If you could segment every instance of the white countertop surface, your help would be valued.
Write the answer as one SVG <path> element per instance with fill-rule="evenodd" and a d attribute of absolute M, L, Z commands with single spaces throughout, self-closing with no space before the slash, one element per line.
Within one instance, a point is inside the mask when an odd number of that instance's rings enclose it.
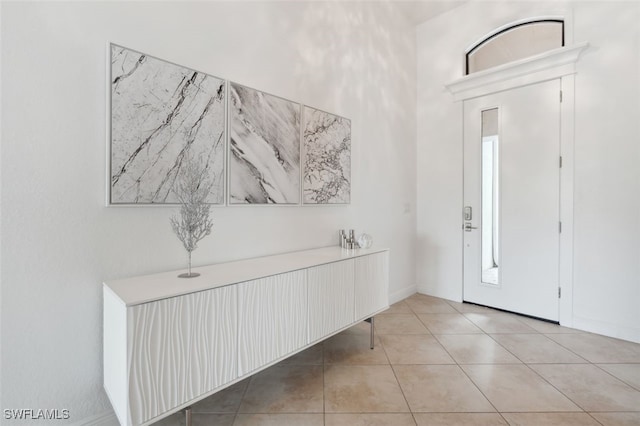
<path fill-rule="evenodd" d="M 252 280 L 356 257 L 387 251 L 389 249 L 383 248 L 357 249 L 349 250 L 336 246 L 322 248 L 241 260 L 194 268 L 191 271 L 201 273 L 200 277 L 190 278 L 178 278 L 178 274 L 186 271 L 181 270 L 115 280 L 103 283 L 110 290 L 123 301 L 126 307 L 205 290 Z"/>

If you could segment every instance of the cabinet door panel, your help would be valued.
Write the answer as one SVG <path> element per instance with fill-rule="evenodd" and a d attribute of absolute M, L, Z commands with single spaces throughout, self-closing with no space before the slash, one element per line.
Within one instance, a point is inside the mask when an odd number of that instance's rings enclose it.
<path fill-rule="evenodd" d="M 388 252 L 382 252 L 356 258 L 355 261 L 355 302 L 356 320 L 367 318 L 372 314 L 384 308 L 388 307 Z"/>
<path fill-rule="evenodd" d="M 236 352 L 237 333 L 236 288 L 232 286 L 195 293 L 134 306 L 129 309 L 129 366 L 129 386 L 131 419 L 134 424 L 142 423 L 233 380 L 237 377 Z"/>
<path fill-rule="evenodd" d="M 354 322 L 354 260 L 347 260 L 328 264 L 308 269 L 309 313 L 309 332 L 310 342 L 315 341 L 333 332 Z"/>
<path fill-rule="evenodd" d="M 242 376 L 294 351 L 308 343 L 307 322 L 307 300 L 306 271 L 302 270 L 246 282 L 239 285 L 239 301 L 238 305 L 239 321 L 239 338 L 238 359 L 239 375 Z"/>

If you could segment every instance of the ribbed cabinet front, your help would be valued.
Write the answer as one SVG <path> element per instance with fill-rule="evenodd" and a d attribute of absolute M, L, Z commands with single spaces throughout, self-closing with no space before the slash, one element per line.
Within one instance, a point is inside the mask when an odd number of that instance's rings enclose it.
<path fill-rule="evenodd" d="M 308 343 L 307 328 L 307 297 L 306 270 L 301 270 L 242 283 L 238 285 L 239 300 L 238 307 L 239 318 L 238 331 L 238 370 L 239 376 L 243 376 L 271 362 L 295 351 Z"/>
<path fill-rule="evenodd" d="M 310 342 L 314 342 L 354 322 L 354 260 L 343 261 L 331 263 L 308 269 L 309 329 Z"/>
<path fill-rule="evenodd" d="M 130 317 L 129 338 L 129 399 L 132 424 L 141 424 L 216 388 L 236 378 L 237 366 L 236 344 L 237 334 L 237 290 L 234 285 L 143 304 L 128 308 Z"/>

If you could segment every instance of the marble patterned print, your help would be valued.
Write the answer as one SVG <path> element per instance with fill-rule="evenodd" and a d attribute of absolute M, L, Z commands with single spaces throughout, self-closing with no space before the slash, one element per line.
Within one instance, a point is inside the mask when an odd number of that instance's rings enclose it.
<path fill-rule="evenodd" d="M 293 102 L 230 82 L 229 117 L 230 145 L 229 166 L 229 195 L 231 204 L 299 204 L 300 196 L 300 105 Z"/>
<path fill-rule="evenodd" d="M 303 167 L 303 200 L 305 204 L 345 204 L 350 202 L 351 172 L 351 123 L 349 119 L 304 106 L 304 118 L 305 122 L 303 137 L 304 150 Z"/>
<path fill-rule="evenodd" d="M 137 204 L 174 203 L 178 201 L 171 190 L 185 160 L 189 157 L 203 161 L 213 185 L 207 201 L 214 204 L 224 203 L 224 145 L 225 141 L 224 112 L 225 89 L 224 80 L 187 68 L 172 64 L 120 46 L 111 45 L 111 153 L 110 200 L 112 204 Z"/>

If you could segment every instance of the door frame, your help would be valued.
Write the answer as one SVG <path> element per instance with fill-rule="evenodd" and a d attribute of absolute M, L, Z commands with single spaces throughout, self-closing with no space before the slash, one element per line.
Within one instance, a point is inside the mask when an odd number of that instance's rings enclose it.
<path fill-rule="evenodd" d="M 465 76 L 444 86 L 452 93 L 455 101 L 462 101 L 498 92 L 559 78 L 561 83 L 560 126 L 560 153 L 562 160 L 562 166 L 560 170 L 560 219 L 562 226 L 560 236 L 559 259 L 559 284 L 561 295 L 559 302 L 559 321 L 562 326 L 573 327 L 573 226 L 575 115 L 575 84 L 576 64 L 584 50 L 589 46 L 586 42 L 556 49 L 528 58 L 523 59 Z M 462 214 L 464 200 L 459 208 Z"/>

